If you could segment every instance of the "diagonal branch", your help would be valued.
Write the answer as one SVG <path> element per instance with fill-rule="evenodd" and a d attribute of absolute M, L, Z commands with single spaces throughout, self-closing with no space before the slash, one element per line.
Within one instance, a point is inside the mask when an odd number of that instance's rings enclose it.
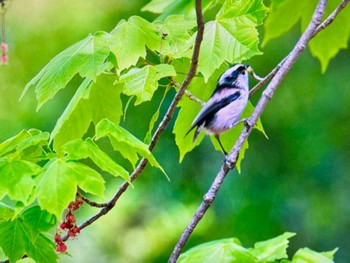
<path fill-rule="evenodd" d="M 168 263 L 174 263 L 178 258 L 183 248 L 187 242 L 191 234 L 197 225 L 213 202 L 220 187 L 229 171 L 235 167 L 239 153 L 244 143 L 247 139 L 261 114 L 286 75 L 294 64 L 298 58 L 305 49 L 308 43 L 315 35 L 323 17 L 327 1 L 328 0 L 320 0 L 318 3 L 311 20 L 308 26 L 293 49 L 285 59 L 280 64 L 279 70 L 273 70 L 274 76 L 264 92 L 263 93 L 254 111 L 248 120 L 248 124 L 241 133 L 235 144 L 230 152 L 226 157 L 226 161 L 222 166 L 215 179 L 208 191 L 205 195 L 202 202 L 178 241 L 169 259 Z"/>
<path fill-rule="evenodd" d="M 173 100 L 161 122 L 155 132 L 148 147 L 151 152 L 158 141 L 161 134 L 169 124 L 174 114 L 176 108 L 180 100 L 196 73 L 198 66 L 198 60 L 201 42 L 202 42 L 204 30 L 204 22 L 202 13 L 202 9 L 201 0 L 196 0 L 196 5 L 197 25 L 198 27 L 192 57 L 190 68 L 186 77 L 175 96 Z M 95 221 L 102 216 L 108 213 L 115 205 L 120 196 L 126 191 L 129 186 L 128 182 L 124 182 L 119 188 L 113 197 L 98 213 L 91 217 L 77 227 L 82 229 L 93 223 Z M 138 165 L 131 175 L 129 180 L 133 181 L 142 173 L 148 162 L 148 159 L 142 158 Z M 67 234 L 61 238 L 65 242 L 68 238 Z"/>
<path fill-rule="evenodd" d="M 320 24 L 314 32 L 312 38 L 314 37 L 321 31 L 330 25 L 336 17 L 347 5 L 350 1 L 350 0 L 342 0 L 342 1 L 336 9 Z M 252 97 L 255 93 L 258 90 L 271 80 L 276 74 L 286 60 L 287 58 L 290 54 L 288 54 L 270 73 L 257 84 L 250 90 L 250 97 Z"/>

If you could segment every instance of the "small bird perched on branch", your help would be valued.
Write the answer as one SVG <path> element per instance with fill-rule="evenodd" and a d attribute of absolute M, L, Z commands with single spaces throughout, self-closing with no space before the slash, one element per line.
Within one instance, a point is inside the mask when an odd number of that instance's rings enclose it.
<path fill-rule="evenodd" d="M 225 155 L 227 154 L 220 140 L 219 135 L 224 132 L 230 129 L 240 122 L 239 119 L 248 103 L 249 95 L 249 82 L 248 73 L 252 73 L 252 67 L 242 64 L 235 64 L 224 72 L 220 77 L 216 88 L 209 100 L 202 108 L 194 120 L 189 131 L 186 134 L 186 135 L 196 127 L 196 129 L 193 140 L 194 142 L 202 129 L 205 129 L 208 134 L 213 134 L 218 141 Z"/>

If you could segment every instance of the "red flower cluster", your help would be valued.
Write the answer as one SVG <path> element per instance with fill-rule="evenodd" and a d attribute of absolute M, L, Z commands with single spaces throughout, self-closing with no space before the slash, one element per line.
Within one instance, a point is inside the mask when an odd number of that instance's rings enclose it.
<path fill-rule="evenodd" d="M 83 198 L 79 195 L 77 195 L 76 201 L 74 201 L 69 204 L 67 208 L 68 211 L 65 217 L 65 221 L 60 224 L 60 230 L 68 230 L 67 234 L 69 238 L 71 238 L 75 237 L 80 233 L 80 229 L 76 224 L 76 220 L 75 216 L 72 212 L 78 210 L 83 203 Z M 56 251 L 61 253 L 66 252 L 67 248 L 59 233 L 55 233 L 54 240 L 56 244 Z"/>

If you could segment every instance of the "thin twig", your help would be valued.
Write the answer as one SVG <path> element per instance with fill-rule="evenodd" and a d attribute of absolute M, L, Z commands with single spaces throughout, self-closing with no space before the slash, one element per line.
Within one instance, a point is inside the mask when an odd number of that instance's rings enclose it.
<path fill-rule="evenodd" d="M 166 113 L 154 134 L 148 147 L 151 152 L 156 145 L 161 134 L 165 129 L 168 125 L 174 114 L 176 108 L 186 89 L 189 85 L 196 73 L 198 65 L 198 60 L 201 42 L 202 42 L 204 30 L 204 22 L 202 13 L 201 0 L 196 0 L 196 4 L 197 24 L 198 27 L 192 57 L 190 68 L 186 77 L 174 98 Z M 104 208 L 101 209 L 98 213 L 91 217 L 77 227 L 82 229 L 93 223 L 95 221 L 102 216 L 108 213 L 115 205 L 120 196 L 126 191 L 129 186 L 128 182 L 124 182 L 118 189 L 118 190 L 113 197 L 107 204 Z M 138 165 L 130 177 L 130 181 L 134 181 L 143 171 L 148 162 L 147 158 L 142 158 Z M 68 239 L 68 235 L 64 235 L 61 240 L 65 241 Z"/>
<path fill-rule="evenodd" d="M 335 10 L 319 25 L 315 31 L 313 37 L 319 33 L 322 30 L 331 24 L 335 18 L 346 6 L 350 1 L 350 0 L 343 0 Z"/>
<path fill-rule="evenodd" d="M 171 255 L 168 262 L 171 263 L 175 263 L 193 231 L 206 212 L 213 202 L 219 189 L 223 182 L 228 172 L 235 167 L 239 153 L 244 143 L 250 134 L 259 117 L 260 117 L 267 104 L 271 99 L 274 93 L 288 72 L 294 64 L 309 42 L 314 35 L 314 33 L 321 22 L 324 12 L 326 6 L 327 0 L 320 0 L 317 6 L 310 22 L 307 28 L 291 52 L 286 58 L 266 89 L 263 93 L 254 111 L 248 121 L 248 125 L 243 130 L 229 154 L 226 156 L 226 160 L 220 169 L 214 181 L 208 191 L 205 195 L 201 204 L 192 218 L 190 222 L 182 234 Z"/>
<path fill-rule="evenodd" d="M 102 208 L 108 206 L 108 203 L 99 203 L 92 201 L 85 197 L 81 195 L 80 196 L 84 202 L 93 207 Z"/>
<path fill-rule="evenodd" d="M 198 103 L 203 106 L 206 103 L 204 102 L 191 93 L 190 91 L 186 90 L 185 91 L 185 95 L 191 100 L 197 103 Z M 171 77 L 169 77 L 170 80 L 172 85 L 179 89 L 181 86 L 178 82 Z"/>
<path fill-rule="evenodd" d="M 312 38 L 314 37 L 321 31 L 331 24 L 336 17 L 346 6 L 350 1 L 350 0 L 343 0 L 335 10 L 318 26 L 314 33 Z M 252 97 L 256 92 L 258 90 L 262 87 L 270 80 L 274 77 L 288 56 L 287 56 L 264 78 L 250 90 L 250 97 Z"/>

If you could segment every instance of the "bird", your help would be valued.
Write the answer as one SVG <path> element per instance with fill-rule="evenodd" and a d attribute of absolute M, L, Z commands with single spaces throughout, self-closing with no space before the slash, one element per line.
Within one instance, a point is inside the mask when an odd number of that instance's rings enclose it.
<path fill-rule="evenodd" d="M 224 154 L 227 155 L 227 154 L 220 140 L 220 134 L 229 130 L 242 121 L 239 120 L 243 112 L 247 105 L 249 98 L 249 79 L 248 74 L 253 71 L 250 66 L 238 63 L 233 65 L 222 74 L 219 78 L 216 88 L 208 101 L 204 105 L 195 118 L 189 130 L 186 135 L 190 133 L 195 127 L 196 129 L 193 140 L 194 143 L 200 132 L 204 129 L 209 134 L 213 134 L 217 140 Z"/>

